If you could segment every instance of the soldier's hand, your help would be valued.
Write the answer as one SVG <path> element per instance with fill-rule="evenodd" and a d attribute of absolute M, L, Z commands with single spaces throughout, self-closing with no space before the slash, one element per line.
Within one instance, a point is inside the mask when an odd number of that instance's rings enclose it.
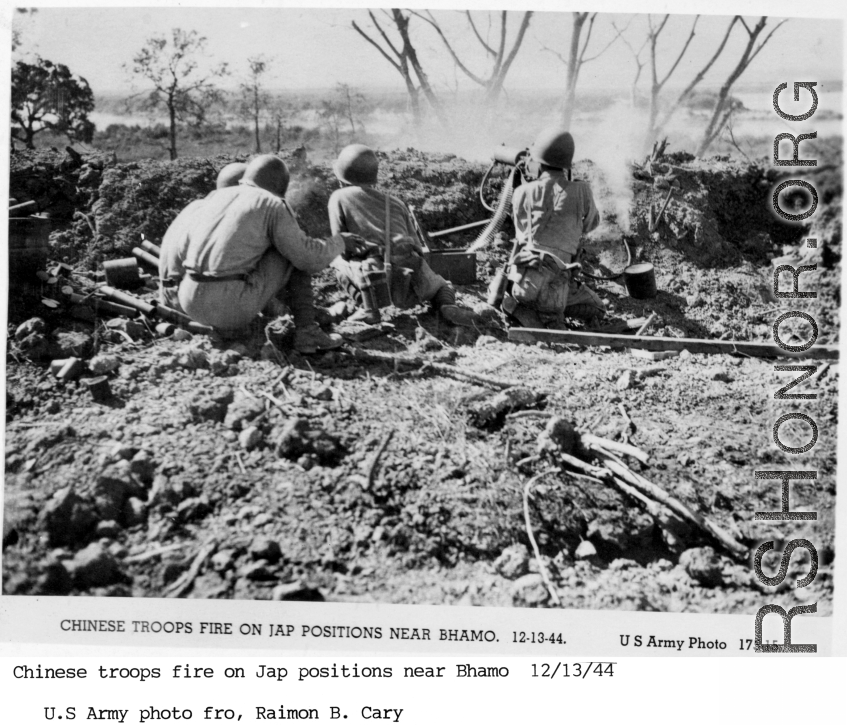
<path fill-rule="evenodd" d="M 343 236 L 345 247 L 345 255 L 348 257 L 365 257 L 367 253 L 377 246 L 368 242 L 363 238 L 357 235 L 350 233 L 344 233 Z"/>

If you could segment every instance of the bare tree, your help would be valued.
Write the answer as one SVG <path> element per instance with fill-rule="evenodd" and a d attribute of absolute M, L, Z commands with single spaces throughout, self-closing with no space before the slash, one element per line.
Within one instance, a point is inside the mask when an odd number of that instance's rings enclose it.
<path fill-rule="evenodd" d="M 449 125 L 443 106 L 435 93 L 418 57 L 417 51 L 411 41 L 409 33 L 410 16 L 395 8 L 381 11 L 393 25 L 399 37 L 399 41 L 391 38 L 386 29 L 377 18 L 373 11 L 369 10 L 368 14 L 378 36 L 374 38 L 353 20 L 352 25 L 356 32 L 377 50 L 402 76 L 406 87 L 415 124 L 419 127 L 422 122 L 422 112 L 419 97 L 422 93 L 444 128 Z"/>
<path fill-rule="evenodd" d="M 490 60 L 490 66 L 486 74 L 479 74 L 472 71 L 466 62 L 461 59 L 437 20 L 430 11 L 410 11 L 414 15 L 427 23 L 435 30 L 450 54 L 455 64 L 463 74 L 485 90 L 485 104 L 489 109 L 496 103 L 502 91 L 506 77 L 522 44 L 533 15 L 533 11 L 526 11 L 523 15 L 516 34 L 512 41 L 511 47 L 507 50 L 508 25 L 508 12 L 503 10 L 499 14 L 499 28 L 496 42 L 491 42 L 481 34 L 470 11 L 463 11 L 474 36 Z M 488 24 L 491 28 L 491 16 L 489 12 Z"/>
<path fill-rule="evenodd" d="M 603 54 L 619 37 L 620 32 L 598 52 L 591 56 L 586 56 L 592 33 L 597 13 L 579 12 L 573 12 L 573 22 L 567 56 L 546 47 L 544 49 L 556 55 L 566 68 L 564 95 L 561 105 L 560 116 L 560 122 L 565 129 L 570 127 L 575 108 L 576 88 L 582 66 Z M 582 35 L 586 22 L 588 23 L 583 40 Z"/>
<path fill-rule="evenodd" d="M 206 39 L 195 32 L 174 28 L 169 39 L 161 35 L 148 38 L 144 46 L 133 58 L 132 64 L 123 66 L 134 75 L 139 76 L 152 85 L 152 89 L 147 93 L 143 106 L 150 111 L 165 107 L 169 120 L 169 152 L 171 160 L 177 159 L 177 123 L 202 124 L 205 120 L 209 107 L 221 100 L 222 94 L 214 85 L 213 79 L 229 73 L 226 64 L 222 64 L 205 73 L 200 72 L 196 57 L 205 51 Z"/>
<path fill-rule="evenodd" d="M 263 86 L 263 76 L 268 70 L 270 59 L 261 55 L 248 58 L 249 73 L 246 80 L 239 85 L 240 95 L 238 106 L 239 115 L 253 123 L 255 153 L 261 153 L 261 146 L 260 133 L 261 121 L 270 103 L 270 98 Z"/>
<path fill-rule="evenodd" d="M 318 113 L 333 145 L 334 153 L 338 154 L 342 147 L 345 135 L 344 126 L 349 125 L 349 131 L 346 135 L 349 143 L 354 141 L 360 135 L 364 133 L 364 126 L 361 117 L 365 110 L 365 97 L 347 84 L 340 83 L 336 86 L 334 99 L 324 100 Z"/>
<path fill-rule="evenodd" d="M 751 31 L 741 16 L 732 17 L 713 53 L 683 89 L 669 102 L 663 102 L 662 93 L 669 80 L 677 70 L 695 36 L 700 16 L 695 16 L 683 46 L 665 73 L 659 71 L 657 57 L 659 39 L 667 25 L 670 15 L 666 15 L 658 21 L 648 14 L 646 38 L 637 51 L 623 35 L 626 29 L 618 30 L 618 34 L 631 52 L 637 68 L 632 89 L 633 101 L 635 97 L 635 89 L 645 65 L 650 65 L 650 88 L 647 126 L 645 130 L 643 149 L 648 150 L 653 142 L 659 137 L 680 106 L 688 100 L 724 51 L 734 27 L 740 22 L 748 30 L 749 42 L 736 67 L 730 74 L 720 92 L 705 134 L 698 150 L 699 155 L 711 144 L 725 125 L 731 111 L 729 94 L 731 87 L 783 21 L 779 23 L 763 41 L 755 48 L 756 42 L 768 19 L 763 16 L 755 28 Z M 647 58 L 642 61 L 642 53 L 647 50 Z"/>
<path fill-rule="evenodd" d="M 720 89 L 708 124 L 695 154 L 701 157 L 721 132 L 733 112 L 733 104 L 729 94 L 733 85 L 744 72 L 777 30 L 786 20 L 779 21 L 757 45 L 758 38 L 763 32 L 768 20 L 767 16 L 762 16 L 752 30 L 741 16 L 735 16 L 749 36 L 744 50 L 738 62 L 726 79 Z"/>

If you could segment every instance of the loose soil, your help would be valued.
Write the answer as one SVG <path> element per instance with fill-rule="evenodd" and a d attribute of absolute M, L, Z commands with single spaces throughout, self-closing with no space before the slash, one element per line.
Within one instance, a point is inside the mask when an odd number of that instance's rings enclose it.
<path fill-rule="evenodd" d="M 529 545 L 521 498 L 528 479 L 558 466 L 537 444 L 551 413 L 564 417 L 579 430 L 614 439 L 623 436 L 651 456 L 642 474 L 752 548 L 773 539 L 777 550 L 796 535 L 814 542 L 821 558 L 817 578 L 808 588 L 792 588 L 809 569 L 799 552 L 777 593 L 757 582 L 749 562 L 738 562 L 692 530 L 673 530 L 611 487 L 555 469 L 535 484 L 529 501 L 532 531 L 563 607 L 667 611 L 755 612 L 766 598 L 785 607 L 817 601 L 819 613 L 832 612 L 838 363 L 830 364 L 815 383 L 815 401 L 773 401 L 773 391 L 789 381 L 767 361 L 747 357 L 686 354 L 655 363 L 623 352 L 558 345 L 519 346 L 507 341 L 500 316 L 484 304 L 486 281 L 510 251 L 508 224 L 504 241 L 479 254 L 479 284 L 460 289 L 460 300 L 479 314 L 474 330 L 447 327 L 424 308 L 389 314 L 378 335 L 343 322 L 346 349 L 308 358 L 291 351 L 288 330 L 272 326 L 236 343 L 181 333 L 160 338 L 143 326 L 76 320 L 53 283 L 20 289 L 10 301 L 4 525 L 4 593 L 37 595 L 168 596 L 530 606 L 552 606 Z M 837 342 L 841 237 L 841 177 L 830 167 L 813 178 L 823 203 L 811 226 L 782 224 L 766 210 L 776 176 L 763 167 L 722 159 L 702 161 L 667 156 L 652 174 L 633 167 L 630 223 L 624 231 L 613 211 L 617 198 L 595 165 L 583 161 L 575 174 L 592 182 L 604 222 L 592 245 L 594 271 L 617 269 L 625 236 L 636 259 L 655 263 L 660 293 L 653 301 L 633 301 L 616 281 L 595 283 L 616 321 L 658 313 L 651 335 L 763 340 L 787 302 L 773 297 L 771 258 L 819 266 L 801 288 L 819 291 L 803 308 L 818 321 L 819 341 Z M 74 266 L 63 281 L 90 290 L 98 262 L 126 254 L 144 236 L 156 242 L 182 206 L 208 192 L 217 169 L 233 158 L 118 164 L 104 156 L 73 160 L 44 152 L 12 156 L 12 196 L 38 199 L 55 217 L 51 256 Z M 476 192 L 485 168 L 451 157 L 435 157 L 408 150 L 383 158 L 381 182 L 415 207 L 425 228 L 435 230 L 484 218 Z M 777 417 L 796 409 L 816 419 L 821 437 L 803 467 L 819 469 L 816 482 L 792 484 L 792 508 L 818 511 L 816 522 L 755 523 L 754 512 L 779 508 L 779 487 L 754 479 L 754 470 L 796 467 L 797 459 L 777 449 L 769 432 Z M 439 375 L 438 370 L 355 359 L 353 348 L 417 356 L 505 380 L 535 392 L 526 414 L 484 419 L 473 413 L 498 391 Z M 304 227 L 315 236 L 326 234 L 326 200 L 334 187 L 330 171 L 295 154 L 287 156 L 295 172 L 290 198 Z M 46 367 L 50 359 L 77 353 L 110 378 L 111 398 L 96 403 L 84 382 L 59 382 Z M 44 320 L 43 345 L 16 339 L 18 326 L 36 314 Z M 672 182 L 676 189 L 661 223 L 650 233 L 650 204 L 659 209 Z M 315 280 L 322 304 L 340 299 L 328 273 Z M 781 440 L 795 446 L 808 440 L 809 430 L 785 424 Z M 773 572 L 780 558 L 772 554 L 764 560 Z M 804 246 L 809 235 L 819 238 L 817 250 Z M 42 296 L 59 300 L 56 308 L 41 304 Z M 809 330 L 782 331 L 807 340 Z M 465 247 L 473 233 L 450 242 Z"/>

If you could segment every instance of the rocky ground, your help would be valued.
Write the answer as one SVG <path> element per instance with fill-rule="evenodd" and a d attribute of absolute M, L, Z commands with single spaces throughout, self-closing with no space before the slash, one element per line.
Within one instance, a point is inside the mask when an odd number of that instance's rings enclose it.
<path fill-rule="evenodd" d="M 378 331 L 341 324 L 348 344 L 340 351 L 305 358 L 290 350 L 288 330 L 273 325 L 235 343 L 98 316 L 87 321 L 62 298 L 61 286 L 92 287 L 96 261 L 124 254 L 136 243 L 139 225 L 154 242 L 181 205 L 203 193 L 220 160 L 120 165 L 102 157 L 69 164 L 43 155 L 12 162 L 20 202 L 53 187 L 39 178 L 69 179 L 63 199 L 52 201 L 59 224 L 52 240 L 54 258 L 71 266 L 10 299 L 3 558 L 4 593 L 220 597 L 533 606 L 554 605 L 530 546 L 523 505 L 524 486 L 541 472 L 529 498 L 530 526 L 562 607 L 753 613 L 767 597 L 788 606 L 817 601 L 820 613 L 832 611 L 838 363 L 830 364 L 814 384 L 821 397 L 798 408 L 771 396 L 788 378 L 773 372 L 773 360 L 688 354 L 655 362 L 623 352 L 558 345 L 518 346 L 507 341 L 502 320 L 484 304 L 486 278 L 508 252 L 508 242 L 480 254 L 479 284 L 461 289 L 461 301 L 479 313 L 473 330 L 446 327 L 424 309 L 391 313 Z M 596 283 L 615 320 L 657 314 L 652 334 L 763 340 L 780 309 L 770 283 L 774 257 L 816 260 L 818 298 L 807 308 L 818 320 L 821 341 L 837 342 L 840 262 L 840 187 L 831 192 L 815 231 L 822 241 L 815 253 L 799 245 L 809 227 L 778 225 L 765 207 L 772 176 L 756 166 L 668 157 L 652 172 L 634 167 L 627 237 L 637 258 L 655 263 L 660 294 L 652 301 L 635 301 L 615 282 Z M 553 415 L 607 439 L 625 439 L 650 455 L 647 466 L 628 459 L 629 466 L 754 550 L 763 539 L 781 545 L 800 533 L 818 547 L 821 568 L 812 586 L 794 591 L 789 583 L 809 569 L 798 554 L 776 597 L 757 582 L 750 567 L 695 530 L 674 527 L 613 487 L 567 472 L 542 444 Z M 484 169 L 454 158 L 430 158 L 409 150 L 385 159 L 383 180 L 419 209 L 425 226 L 435 230 L 482 217 L 474 197 Z M 816 485 L 793 484 L 793 507 L 816 510 L 818 521 L 773 525 L 753 521 L 754 512 L 778 506 L 778 490 L 754 479 L 754 470 L 797 464 L 773 445 L 769 431 L 776 417 L 795 408 L 815 417 L 821 433 L 812 460 L 819 473 Z M 328 171 L 302 162 L 291 196 L 304 225 L 313 234 L 325 233 L 321 206 L 331 190 Z M 584 162 L 577 174 L 591 179 L 602 210 L 607 244 L 595 244 L 595 272 L 616 262 L 613 194 L 599 170 Z M 454 368 L 513 382 L 521 394 L 499 409 L 497 387 L 456 378 Z M 89 368 L 81 380 L 62 382 L 49 370 L 50 359 L 84 358 Z M 98 403 L 84 382 L 96 373 L 108 375 L 110 394 Z M 679 185 L 654 233 L 647 227 L 672 183 Z M 317 281 L 322 301 L 330 305 L 338 294 L 327 275 Z M 785 442 L 807 440 L 808 431 L 782 427 Z M 141 192 L 156 185 L 171 190 L 162 202 Z M 417 364 L 373 360 L 390 352 Z"/>

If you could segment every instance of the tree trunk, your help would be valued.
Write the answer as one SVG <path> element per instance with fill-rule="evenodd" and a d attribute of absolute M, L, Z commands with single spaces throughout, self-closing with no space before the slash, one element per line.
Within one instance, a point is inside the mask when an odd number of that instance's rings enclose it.
<path fill-rule="evenodd" d="M 173 96 L 171 95 L 168 99 L 169 123 L 169 140 L 170 144 L 169 149 L 170 160 L 177 160 L 176 133 L 176 114 Z"/>
<path fill-rule="evenodd" d="M 255 143 L 255 154 L 261 154 L 259 112 L 260 110 L 259 106 L 258 89 L 254 87 L 254 121 Z"/>

